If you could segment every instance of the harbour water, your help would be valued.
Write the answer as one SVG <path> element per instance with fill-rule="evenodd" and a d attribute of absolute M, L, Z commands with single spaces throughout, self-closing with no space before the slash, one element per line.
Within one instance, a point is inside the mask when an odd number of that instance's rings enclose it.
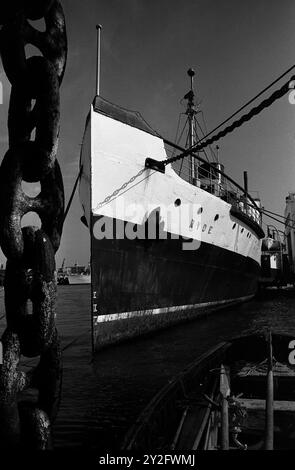
<path fill-rule="evenodd" d="M 287 333 L 295 336 L 295 292 L 286 290 L 269 292 L 266 298 L 254 300 L 239 306 L 228 308 L 192 322 L 181 324 L 145 337 L 110 347 L 96 354 L 95 359 L 91 358 L 90 315 L 90 285 L 58 286 L 58 308 L 57 323 L 64 349 L 63 386 L 62 399 L 58 416 L 54 428 L 55 448 L 79 448 L 98 451 L 119 449 L 123 436 L 153 395 L 176 374 L 210 347 L 221 341 L 243 334 L 258 332 L 270 329 L 275 332 Z M 0 292 L 0 335 L 5 327 L 3 294 L 3 288 Z"/>

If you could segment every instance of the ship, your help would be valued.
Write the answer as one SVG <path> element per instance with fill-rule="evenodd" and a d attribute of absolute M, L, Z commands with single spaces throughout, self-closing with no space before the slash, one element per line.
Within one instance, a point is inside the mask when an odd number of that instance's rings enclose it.
<path fill-rule="evenodd" d="M 263 289 L 269 287 L 275 287 L 279 288 L 290 284 L 294 284 L 294 275 L 291 270 L 289 258 L 285 241 L 282 242 L 279 231 L 275 226 L 269 225 L 267 227 L 267 236 L 262 240 L 261 253 L 261 270 L 259 283 L 259 287 Z"/>
<path fill-rule="evenodd" d="M 65 267 L 65 257 L 64 259 L 61 268 L 58 269 L 57 276 L 57 281 L 58 285 L 87 284 L 91 284 L 91 274 L 90 263 L 87 267 L 83 265 L 78 265 L 77 262 L 72 266 Z"/>
<path fill-rule="evenodd" d="M 261 241 L 264 236 L 259 200 L 254 199 L 249 195 L 246 181 L 243 188 L 225 173 L 223 165 L 217 162 L 208 162 L 192 151 L 188 158 L 190 165 L 190 180 L 186 181 L 175 170 L 171 164 L 164 165 L 168 157 L 167 142 L 146 121 L 140 113 L 123 108 L 102 97 L 98 85 L 97 92 L 88 114 L 81 148 L 79 194 L 84 214 L 82 218 L 90 230 L 91 248 L 93 343 L 94 349 L 181 322 L 194 319 L 204 313 L 251 299 L 256 293 L 260 271 Z M 191 68 L 188 72 L 192 86 L 186 96 L 190 134 L 188 143 L 191 149 L 193 142 L 193 121 L 195 114 L 193 79 L 194 73 Z"/>

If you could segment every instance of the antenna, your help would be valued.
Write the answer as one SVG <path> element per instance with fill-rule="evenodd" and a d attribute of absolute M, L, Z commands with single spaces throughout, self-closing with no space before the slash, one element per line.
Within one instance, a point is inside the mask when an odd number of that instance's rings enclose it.
<path fill-rule="evenodd" d="M 191 67 L 187 72 L 187 73 L 189 76 L 191 80 L 191 91 L 193 91 L 193 84 L 194 80 L 195 72 Z"/>
<path fill-rule="evenodd" d="M 193 86 L 195 73 L 193 69 L 191 67 L 187 72 L 187 73 L 190 78 L 190 86 L 191 86 L 190 90 L 187 95 L 188 103 L 187 115 L 188 115 L 190 127 L 189 142 L 191 148 L 194 144 L 194 120 L 195 110 L 194 95 Z"/>
<path fill-rule="evenodd" d="M 101 31 L 102 27 L 99 23 L 97 26 L 96 24 L 97 36 L 97 53 L 96 72 L 96 95 L 99 96 L 100 94 L 100 72 L 101 52 Z"/>

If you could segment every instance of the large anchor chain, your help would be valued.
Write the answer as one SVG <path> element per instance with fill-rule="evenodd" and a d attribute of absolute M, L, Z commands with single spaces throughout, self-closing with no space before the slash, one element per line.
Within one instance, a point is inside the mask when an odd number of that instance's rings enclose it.
<path fill-rule="evenodd" d="M 0 448 L 22 447 L 46 450 L 52 446 L 51 426 L 57 412 L 60 399 L 62 372 L 60 340 L 55 324 L 56 308 L 56 277 L 55 254 L 59 246 L 62 233 L 64 213 L 64 194 L 62 176 L 56 157 L 58 142 L 60 113 L 59 106 L 59 88 L 63 78 L 66 62 L 67 44 L 64 14 L 59 0 L 11 0 L 0 8 L 0 51 L 5 72 L 12 86 L 8 115 L 9 147 L 0 167 L 0 245 L 7 259 L 4 284 L 7 327 L 1 339 L 3 348 L 3 362 L 0 366 Z M 41 228 L 31 226 L 22 228 L 21 223 L 23 216 L 30 211 L 36 212 L 41 220 Z M 22 181 L 33 183 L 40 182 L 41 190 L 37 197 L 30 197 L 22 190 Z M 21 369 L 21 356 L 38 359 L 38 365 L 28 373 Z M 43 55 L 27 58 L 25 48 L 28 43 L 39 49 Z M 42 32 L 34 28 L 29 21 L 44 18 L 46 30 Z"/>

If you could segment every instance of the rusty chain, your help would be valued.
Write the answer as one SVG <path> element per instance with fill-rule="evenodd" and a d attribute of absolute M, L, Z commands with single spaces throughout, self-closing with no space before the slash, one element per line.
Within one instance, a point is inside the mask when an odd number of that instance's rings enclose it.
<path fill-rule="evenodd" d="M 55 253 L 59 247 L 62 231 L 64 211 L 64 194 L 62 176 L 56 157 L 58 142 L 60 113 L 59 92 L 65 69 L 67 53 L 67 41 L 64 14 L 59 0 L 11 0 L 0 7 L 0 51 L 5 72 L 11 84 L 11 92 L 8 117 L 9 147 L 0 167 L 0 245 L 7 259 L 4 284 L 7 327 L 2 337 L 3 351 L 3 363 L 0 367 L 0 448 L 24 447 L 34 449 L 47 449 L 52 446 L 51 425 L 56 415 L 60 399 L 62 371 L 60 342 L 55 324 L 56 306 L 56 280 Z M 22 217 L 31 210 L 38 214 L 42 223 L 41 228 L 32 226 L 21 228 Z M 22 189 L 22 182 L 40 182 L 42 192 L 35 198 L 27 196 Z M 35 369 L 26 374 L 20 367 L 21 355 L 28 357 L 36 357 L 39 362 Z M 26 58 L 26 44 L 36 46 L 43 55 Z M 31 25 L 30 20 L 39 20 L 43 18 L 45 22 L 45 31 L 39 31 Z"/>

